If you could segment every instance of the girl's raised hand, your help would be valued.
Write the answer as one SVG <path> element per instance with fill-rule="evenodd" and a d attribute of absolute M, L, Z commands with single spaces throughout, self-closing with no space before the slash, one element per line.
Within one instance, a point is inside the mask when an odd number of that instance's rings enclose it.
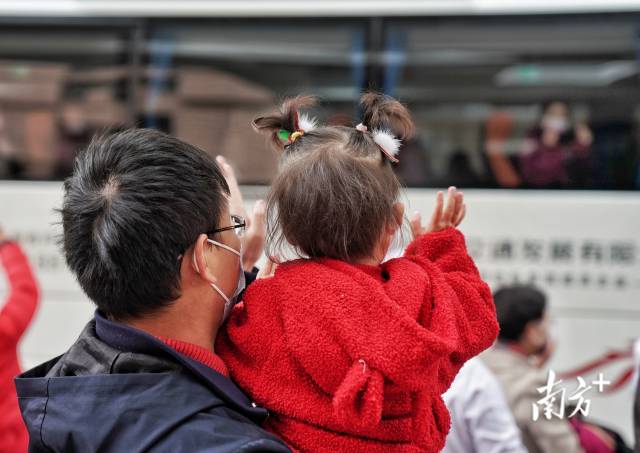
<path fill-rule="evenodd" d="M 420 212 L 416 212 L 410 221 L 411 229 L 414 238 L 422 234 L 439 231 L 451 227 L 456 227 L 463 221 L 466 211 L 463 193 L 458 191 L 455 187 L 449 187 L 448 192 L 446 206 L 444 204 L 444 196 L 442 192 L 437 192 L 436 204 L 428 226 L 424 227 L 422 225 Z"/>

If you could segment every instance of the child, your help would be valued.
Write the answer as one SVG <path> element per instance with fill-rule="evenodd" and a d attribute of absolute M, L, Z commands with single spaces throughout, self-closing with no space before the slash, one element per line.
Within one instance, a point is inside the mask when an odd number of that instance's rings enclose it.
<path fill-rule="evenodd" d="M 463 195 L 451 187 L 446 209 L 440 192 L 430 228 L 422 230 L 400 258 L 383 262 L 393 237 L 402 224 L 404 207 L 398 200 L 401 187 L 392 169 L 400 142 L 411 134 L 414 127 L 407 109 L 394 99 L 376 94 L 365 94 L 361 100 L 363 120 L 357 127 L 317 127 L 308 117 L 297 114 L 299 108 L 311 105 L 311 98 L 295 98 L 284 103 L 281 112 L 254 120 L 255 129 L 270 132 L 273 142 L 283 151 L 279 173 L 272 186 L 268 202 L 268 250 L 271 256 L 284 245 L 293 248 L 301 258 L 280 264 L 273 277 L 256 281 L 244 294 L 243 303 L 236 306 L 215 347 L 228 366 L 231 376 L 256 402 L 271 411 L 265 427 L 283 439 L 296 452 L 437 452 L 443 447 L 450 419 L 441 397 L 464 362 L 494 343 L 498 329 L 491 293 L 468 255 L 462 234 L 454 228 L 464 217 Z"/>

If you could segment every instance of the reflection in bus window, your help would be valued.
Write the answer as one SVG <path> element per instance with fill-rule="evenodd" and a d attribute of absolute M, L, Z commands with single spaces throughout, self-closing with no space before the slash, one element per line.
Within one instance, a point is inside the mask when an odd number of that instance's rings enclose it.
<path fill-rule="evenodd" d="M 45 27 L 38 25 L 17 27 L 0 32 L 0 179 L 62 179 L 70 173 L 74 156 L 96 134 L 136 125 L 161 129 L 196 145 L 214 155 L 223 154 L 234 164 L 241 182 L 247 184 L 267 184 L 276 172 L 276 158 L 262 137 L 251 130 L 251 119 L 270 108 L 279 97 L 301 93 L 314 93 L 323 99 L 323 108 L 316 113 L 325 117 L 340 113 L 351 119 L 355 113 L 354 100 L 365 85 L 363 27 L 357 23 L 336 21 L 325 24 L 275 23 L 263 21 L 190 21 L 151 19 L 143 41 L 131 46 L 132 27 L 112 30 L 106 23 L 104 31 L 71 26 Z"/>
<path fill-rule="evenodd" d="M 127 104 L 126 71 L 123 66 L 127 59 L 127 30 L 119 26 L 89 28 L 28 26 L 4 26 L 0 34 L 0 179 L 60 179 L 69 174 L 76 151 L 87 143 L 90 136 L 94 133 L 133 125 Z"/>
<path fill-rule="evenodd" d="M 380 19 L 374 27 L 369 19 L 203 19 L 151 18 L 142 21 L 102 19 L 98 25 L 77 18 L 73 23 L 10 21 L 0 31 L 0 179 L 62 179 L 70 173 L 74 156 L 96 134 L 133 126 L 163 129 L 214 154 L 224 154 L 235 167 L 242 184 L 268 184 L 276 171 L 276 157 L 263 138 L 251 131 L 250 119 L 270 108 L 281 97 L 303 93 L 317 95 L 323 102 L 314 114 L 333 124 L 353 125 L 359 123 L 356 101 L 361 91 L 373 86 L 408 103 L 416 118 L 419 134 L 404 145 L 397 170 L 403 182 L 409 187 L 440 187 L 452 184 L 472 188 L 637 189 L 640 184 L 638 133 L 640 95 L 638 81 L 636 14 L 612 15 L 577 15 Z"/>
<path fill-rule="evenodd" d="M 435 187 L 450 184 L 463 184 L 470 187 L 570 189 L 638 189 L 638 131 L 640 96 L 638 81 L 636 18 L 629 16 L 577 16 L 451 18 L 431 21 L 395 20 L 387 27 L 385 54 L 385 88 L 407 102 L 416 114 L 420 133 L 412 147 L 421 150 L 422 156 L 411 155 L 409 164 L 400 166 L 400 175 L 408 185 Z"/>

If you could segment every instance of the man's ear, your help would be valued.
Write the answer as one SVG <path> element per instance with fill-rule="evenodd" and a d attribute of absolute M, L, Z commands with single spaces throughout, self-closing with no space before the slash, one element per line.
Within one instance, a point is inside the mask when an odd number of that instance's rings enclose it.
<path fill-rule="evenodd" d="M 388 226 L 388 234 L 394 234 L 398 229 L 402 227 L 404 217 L 405 205 L 401 202 L 395 202 L 392 207 L 393 213 L 393 220 L 395 221 Z"/>
<path fill-rule="evenodd" d="M 216 279 L 209 268 L 207 263 L 206 256 L 208 252 L 208 244 L 207 240 L 208 238 L 206 234 L 200 234 L 197 239 L 194 245 L 194 250 L 192 256 L 192 263 L 194 271 L 203 279 L 210 283 L 216 283 Z"/>

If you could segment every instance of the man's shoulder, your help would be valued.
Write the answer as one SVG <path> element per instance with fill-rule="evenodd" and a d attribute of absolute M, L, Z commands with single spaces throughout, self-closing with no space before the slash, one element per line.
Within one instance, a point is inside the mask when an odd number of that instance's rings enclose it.
<path fill-rule="evenodd" d="M 183 450 L 185 446 L 189 446 L 188 451 L 195 452 L 203 452 L 214 451 L 218 453 L 232 452 L 236 453 L 255 452 L 291 452 L 284 443 L 249 420 L 243 417 L 226 407 L 218 407 L 213 410 L 196 414 L 190 419 L 165 436 L 161 442 L 151 451 L 158 452 L 171 452 Z"/>
<path fill-rule="evenodd" d="M 39 440 L 47 443 L 40 446 L 42 451 L 69 451 L 68 441 L 73 438 L 73 451 L 170 451 L 221 452 L 288 451 L 284 445 L 256 424 L 251 410 L 243 410 L 233 393 L 225 393 L 225 388 L 233 388 L 231 381 L 211 370 L 209 374 L 217 376 L 218 381 L 207 380 L 206 376 L 158 351 L 158 355 L 119 350 L 95 337 L 95 323 L 91 322 L 75 344 L 66 354 L 23 374 L 16 382 L 20 405 L 26 425 L 34 440 L 33 451 L 38 451 Z"/>
<path fill-rule="evenodd" d="M 289 451 L 282 443 L 247 417 L 225 403 L 225 399 L 211 390 L 188 372 L 172 371 L 161 373 L 140 373 L 22 378 L 18 386 L 20 403 L 29 432 L 41 434 L 36 438 L 45 439 L 42 451 L 66 451 L 69 439 L 73 439 L 74 451 L 142 451 L 173 452 L 178 451 L 201 452 L 214 451 L 218 452 Z"/>

